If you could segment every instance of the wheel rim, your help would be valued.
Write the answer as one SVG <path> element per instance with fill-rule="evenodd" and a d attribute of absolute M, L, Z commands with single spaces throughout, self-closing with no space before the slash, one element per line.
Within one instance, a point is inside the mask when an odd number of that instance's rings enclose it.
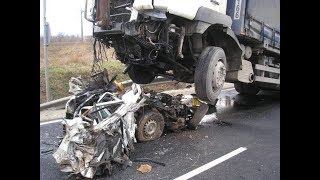
<path fill-rule="evenodd" d="M 147 121 L 145 125 L 144 126 L 144 135 L 148 137 L 152 136 L 156 131 L 157 127 L 157 125 L 156 121 L 151 119 L 152 120 Z"/>
<path fill-rule="evenodd" d="M 223 86 L 224 82 L 225 82 L 226 68 L 223 62 L 219 61 L 218 62 L 215 66 L 213 73 L 212 87 L 214 91 L 215 90 L 218 89 Z"/>

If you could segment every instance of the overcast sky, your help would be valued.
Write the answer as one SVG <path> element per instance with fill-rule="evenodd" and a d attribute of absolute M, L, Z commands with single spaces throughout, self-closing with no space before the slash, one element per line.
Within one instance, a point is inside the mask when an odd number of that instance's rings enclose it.
<path fill-rule="evenodd" d="M 46 0 L 46 13 L 47 21 L 50 25 L 51 35 L 56 35 L 61 32 L 65 34 L 72 35 L 81 35 L 81 16 L 80 12 L 81 8 L 84 9 L 85 0 Z M 83 31 L 84 35 L 92 35 L 92 24 L 83 18 Z M 40 37 L 43 33 L 43 0 L 40 0 Z"/>

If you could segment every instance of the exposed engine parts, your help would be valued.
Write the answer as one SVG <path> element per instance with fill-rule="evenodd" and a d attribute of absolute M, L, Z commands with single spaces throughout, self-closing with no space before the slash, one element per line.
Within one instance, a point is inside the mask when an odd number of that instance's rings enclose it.
<path fill-rule="evenodd" d="M 117 57 L 122 63 L 130 65 L 128 69 L 124 72 L 134 71 L 128 75 L 137 83 L 143 82 L 143 84 L 149 83 L 154 79 L 150 79 L 147 81 L 140 81 L 131 75 L 136 74 L 143 76 L 147 74 L 153 76 L 162 75 L 179 81 L 188 82 L 192 82 L 194 66 L 194 56 L 189 52 L 193 52 L 189 41 L 185 41 L 185 36 L 186 32 L 183 22 L 182 24 L 176 19 L 166 15 L 163 11 L 146 11 L 138 16 L 136 20 L 129 21 L 127 15 L 123 13 L 128 3 L 124 2 L 115 2 L 111 1 L 111 7 L 116 6 L 109 12 L 115 16 L 110 15 L 110 25 L 109 29 L 117 29 L 117 25 L 122 24 L 121 27 L 124 34 L 120 33 L 115 33 L 114 35 L 106 37 L 103 33 L 95 33 L 93 37 L 108 47 L 114 47 Z M 147 66 L 148 68 L 146 74 L 142 74 L 131 68 L 134 66 Z M 186 60 L 191 58 L 191 62 Z M 189 75 L 181 76 L 186 73 Z"/>
<path fill-rule="evenodd" d="M 168 94 L 162 93 L 157 93 L 151 92 L 149 97 L 148 97 L 146 101 L 146 106 L 143 108 L 153 108 L 155 109 L 163 115 L 166 126 L 168 129 L 174 131 L 183 129 L 187 127 L 191 127 L 193 125 L 190 125 L 191 120 L 199 105 L 203 104 L 191 95 L 186 96 L 182 95 L 172 96 Z M 203 112 L 198 118 L 201 120 L 206 113 L 207 111 Z"/>

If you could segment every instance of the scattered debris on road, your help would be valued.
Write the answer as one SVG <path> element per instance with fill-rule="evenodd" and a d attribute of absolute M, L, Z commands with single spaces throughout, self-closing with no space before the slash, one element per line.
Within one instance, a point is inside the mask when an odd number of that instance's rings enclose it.
<path fill-rule="evenodd" d="M 122 84 L 116 82 L 116 76 L 109 80 L 107 71 L 106 70 L 93 76 L 89 81 L 85 82 L 81 79 L 73 78 L 70 82 L 70 87 L 69 91 L 75 93 L 66 104 L 66 116 L 62 122 L 64 126 L 64 137 L 59 147 L 53 156 L 63 172 L 69 172 L 73 174 L 80 174 L 84 177 L 88 178 L 92 178 L 96 175 L 101 175 L 106 173 L 111 174 L 112 168 L 114 164 L 121 164 L 124 170 L 128 166 L 132 166 L 132 162 L 129 157 L 130 152 L 134 150 L 134 143 L 144 141 L 155 140 L 161 136 L 165 127 L 170 130 L 177 131 L 186 128 L 195 129 L 200 120 L 206 113 L 205 108 L 199 108 L 207 105 L 201 102 L 192 95 L 181 95 L 173 96 L 164 93 L 148 92 L 144 93 L 141 87 L 137 84 L 132 84 L 131 88 L 125 92 Z M 142 162 L 142 161 L 148 159 L 148 161 L 165 166 L 164 163 L 154 161 L 147 158 L 143 158 L 134 160 Z M 143 172 L 151 172 L 151 167 L 143 167 Z"/>
<path fill-rule="evenodd" d="M 148 164 L 142 164 L 142 166 L 141 164 L 137 170 L 138 171 L 144 174 L 144 173 L 148 173 L 151 172 L 152 168 L 152 166 Z"/>

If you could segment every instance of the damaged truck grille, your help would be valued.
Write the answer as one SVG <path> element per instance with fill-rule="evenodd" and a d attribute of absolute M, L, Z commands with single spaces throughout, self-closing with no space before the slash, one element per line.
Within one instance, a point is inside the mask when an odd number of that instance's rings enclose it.
<path fill-rule="evenodd" d="M 133 1 L 131 0 L 110 0 L 110 21 L 112 22 L 116 22 L 120 23 L 121 22 L 125 22 L 129 21 L 131 13 L 130 11 L 125 8 L 132 6 Z"/>

